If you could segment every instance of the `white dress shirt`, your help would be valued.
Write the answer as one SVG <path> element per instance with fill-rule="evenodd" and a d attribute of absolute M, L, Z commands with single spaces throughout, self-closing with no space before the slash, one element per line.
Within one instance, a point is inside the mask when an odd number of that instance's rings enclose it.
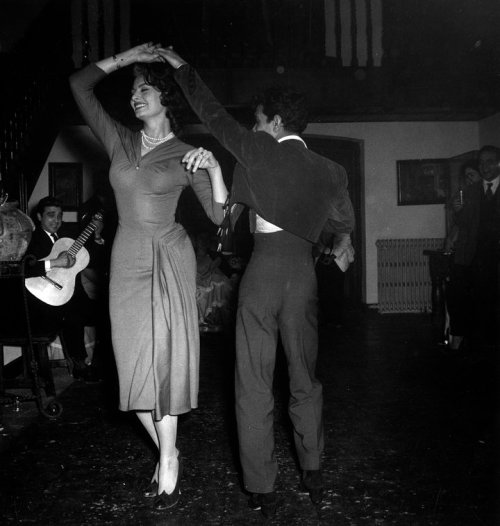
<path fill-rule="evenodd" d="M 483 190 L 486 194 L 489 184 L 491 184 L 491 188 L 493 195 L 495 194 L 500 182 L 500 175 L 494 179 L 490 181 L 483 180 Z"/>

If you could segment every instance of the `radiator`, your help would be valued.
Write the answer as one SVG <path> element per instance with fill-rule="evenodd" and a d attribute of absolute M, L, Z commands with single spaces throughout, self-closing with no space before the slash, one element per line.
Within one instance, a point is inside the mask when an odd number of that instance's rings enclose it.
<path fill-rule="evenodd" d="M 380 313 L 426 312 L 431 310 L 431 282 L 429 270 L 429 258 L 423 254 L 423 250 L 437 250 L 442 249 L 444 240 L 440 238 L 424 238 L 420 239 L 384 239 L 376 241 L 377 251 L 378 285 L 378 309 Z"/>

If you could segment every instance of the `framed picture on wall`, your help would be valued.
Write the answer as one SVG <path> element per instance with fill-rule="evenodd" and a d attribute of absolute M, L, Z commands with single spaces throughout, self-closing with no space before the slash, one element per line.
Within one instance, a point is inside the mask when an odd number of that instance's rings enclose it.
<path fill-rule="evenodd" d="M 76 211 L 80 207 L 82 200 L 83 170 L 82 163 L 54 163 L 48 163 L 49 185 L 49 194 L 61 200 L 66 211 Z"/>
<path fill-rule="evenodd" d="M 411 205 L 440 204 L 444 204 L 449 194 L 449 164 L 447 159 L 421 159 L 419 160 L 407 160 L 397 161 L 398 197 L 398 206 Z"/>

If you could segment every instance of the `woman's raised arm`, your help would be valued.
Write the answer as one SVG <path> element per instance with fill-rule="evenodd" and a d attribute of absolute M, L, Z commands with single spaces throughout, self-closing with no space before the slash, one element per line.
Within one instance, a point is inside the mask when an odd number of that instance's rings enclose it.
<path fill-rule="evenodd" d="M 147 63 L 160 61 L 156 49 L 160 47 L 160 45 L 149 42 L 134 47 L 101 60 L 95 63 L 101 70 L 108 74 L 119 69 L 137 62 Z"/>

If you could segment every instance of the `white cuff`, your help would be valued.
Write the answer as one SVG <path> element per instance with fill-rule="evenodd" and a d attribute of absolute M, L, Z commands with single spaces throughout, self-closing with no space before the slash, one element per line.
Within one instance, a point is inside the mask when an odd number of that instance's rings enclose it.
<path fill-rule="evenodd" d="M 45 260 L 44 263 L 45 268 L 45 272 L 49 271 L 51 269 L 51 265 L 50 260 Z"/>

